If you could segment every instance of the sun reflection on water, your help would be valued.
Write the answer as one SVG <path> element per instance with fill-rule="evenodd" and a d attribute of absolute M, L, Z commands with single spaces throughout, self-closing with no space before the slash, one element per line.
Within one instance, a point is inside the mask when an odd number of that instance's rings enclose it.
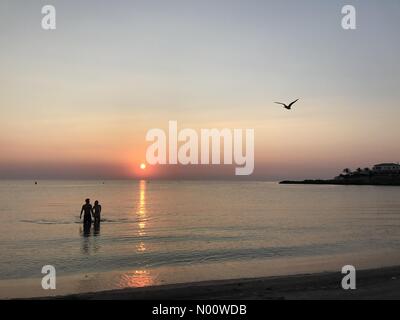
<path fill-rule="evenodd" d="M 150 286 L 154 284 L 154 279 L 151 274 L 150 271 L 146 270 L 136 270 L 133 272 L 126 273 L 122 275 L 120 280 L 120 284 L 119 284 L 121 288 L 132 287 L 143 287 Z"/>
<path fill-rule="evenodd" d="M 146 228 L 147 230 L 147 220 L 148 222 L 146 203 L 146 186 L 147 184 L 145 180 L 141 180 L 139 183 L 139 199 L 137 203 L 136 215 L 138 220 L 137 227 L 138 225 L 137 233 L 140 239 L 147 235 Z M 134 272 L 124 274 L 121 279 L 121 287 L 140 287 L 149 286 L 153 284 L 154 280 L 149 271 L 144 269 L 139 270 L 135 270 Z M 144 253 L 147 249 L 145 243 L 142 238 L 136 246 L 136 253 Z"/>
<path fill-rule="evenodd" d="M 146 182 L 145 180 L 141 180 L 139 184 L 139 201 L 137 207 L 137 213 L 139 230 L 138 231 L 139 236 L 145 236 L 146 234 L 146 223 L 147 219 L 146 204 Z"/>

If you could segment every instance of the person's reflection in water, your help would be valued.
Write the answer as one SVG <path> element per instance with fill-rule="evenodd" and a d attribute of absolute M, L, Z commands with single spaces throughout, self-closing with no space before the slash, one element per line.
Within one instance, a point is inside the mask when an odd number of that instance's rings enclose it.
<path fill-rule="evenodd" d="M 83 236 L 85 237 L 89 237 L 91 233 L 91 223 L 84 223 L 83 226 Z"/>
<path fill-rule="evenodd" d="M 100 234 L 100 224 L 94 224 L 93 232 L 89 224 L 89 226 L 88 226 L 84 224 L 84 225 L 80 227 L 80 232 L 82 239 L 82 253 L 86 254 L 87 255 L 94 253 L 95 253 L 100 250 L 101 245 L 100 244 L 101 239 L 99 238 Z"/>
<path fill-rule="evenodd" d="M 100 235 L 100 221 L 95 221 L 94 224 L 94 236 L 96 236 Z"/>
<path fill-rule="evenodd" d="M 82 229 L 82 225 L 80 228 L 80 233 L 82 237 L 82 247 L 81 249 L 83 254 L 89 254 L 90 246 L 91 238 L 90 240 L 91 231 L 91 227 L 85 224 L 84 224 Z"/>

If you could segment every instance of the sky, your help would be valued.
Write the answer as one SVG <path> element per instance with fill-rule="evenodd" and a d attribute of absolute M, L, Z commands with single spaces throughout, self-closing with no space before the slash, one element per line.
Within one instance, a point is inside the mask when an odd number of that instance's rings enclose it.
<path fill-rule="evenodd" d="M 52 0 L 40 1 L 0 0 L 0 178 L 42 179 L 47 178 L 94 178 L 98 179 L 146 177 L 191 178 L 235 178 L 232 168 L 222 166 L 148 166 L 146 170 L 139 170 L 139 165 L 145 161 L 146 150 L 150 143 L 145 140 L 146 132 L 153 128 L 167 129 L 169 120 L 177 120 L 180 129 L 187 128 L 251 128 L 255 130 L 255 170 L 251 178 L 273 180 L 296 178 L 326 178 L 335 176 L 344 168 L 368 167 L 376 163 L 400 161 L 400 148 L 396 145 L 399 134 L 400 69 L 399 58 L 400 2 L 396 0 L 331 1 L 303 0 L 264 1 L 256 0 L 164 0 L 154 1 Z M 41 28 L 41 7 L 49 3 L 57 9 L 57 30 L 46 31 Z M 357 30 L 344 30 L 341 26 L 341 8 L 346 4 L 353 4 L 357 11 Z M 293 111 L 282 109 L 273 101 L 289 101 L 300 98 Z"/>

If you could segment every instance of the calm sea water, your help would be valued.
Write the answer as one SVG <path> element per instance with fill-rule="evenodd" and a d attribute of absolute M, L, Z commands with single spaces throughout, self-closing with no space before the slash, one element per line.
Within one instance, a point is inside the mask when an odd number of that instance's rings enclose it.
<path fill-rule="evenodd" d="M 364 261 L 365 267 L 381 264 L 400 264 L 397 254 L 400 248 L 400 188 L 365 186 L 319 186 L 283 185 L 267 182 L 162 181 L 40 181 L 37 186 L 31 181 L 0 181 L 0 297 L 23 296 L 32 289 L 35 295 L 51 294 L 40 289 L 41 267 L 49 264 L 56 267 L 59 284 L 57 293 L 90 291 L 131 286 L 143 286 L 163 283 L 259 276 L 307 270 L 307 266 L 315 271 L 335 268 L 342 262 L 354 263 Z M 85 234 L 79 220 L 80 209 L 86 197 L 100 201 L 103 207 L 101 228 Z M 379 254 L 389 259 L 379 259 Z"/>

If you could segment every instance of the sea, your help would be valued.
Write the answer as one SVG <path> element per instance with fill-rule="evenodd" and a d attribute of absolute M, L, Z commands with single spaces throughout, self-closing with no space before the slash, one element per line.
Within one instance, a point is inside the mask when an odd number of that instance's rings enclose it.
<path fill-rule="evenodd" d="M 144 180 L 98 181 L 48 180 L 44 181 L 0 180 L 0 299 L 61 295 L 133 287 L 142 287 L 169 284 L 325 272 L 341 272 L 344 265 L 351 265 L 358 269 L 375 268 L 400 264 L 400 187 L 379 186 L 280 185 L 276 182 L 254 181 L 204 181 Z M 102 207 L 101 225 L 85 230 L 79 217 L 85 198 L 99 201 Z M 43 288 L 43 278 L 47 276 L 45 265 L 55 269 L 55 289 Z"/>

